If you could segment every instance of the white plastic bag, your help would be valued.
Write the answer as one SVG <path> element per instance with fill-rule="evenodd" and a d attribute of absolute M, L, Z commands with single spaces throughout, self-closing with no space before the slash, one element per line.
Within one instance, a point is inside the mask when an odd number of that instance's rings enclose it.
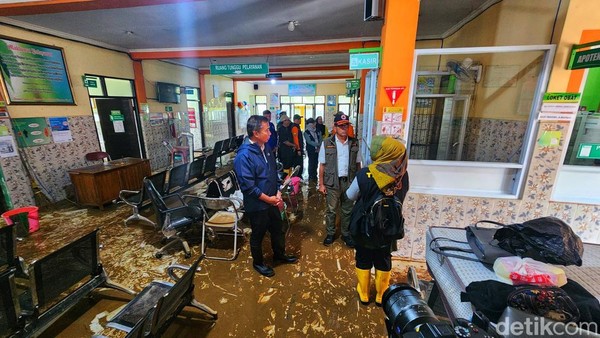
<path fill-rule="evenodd" d="M 493 268 L 496 274 L 503 282 L 514 285 L 525 284 L 529 284 L 549 286 L 555 286 L 562 287 L 567 281 L 564 270 L 555 266 L 534 260 L 530 258 L 523 258 L 514 256 L 508 257 L 499 257 L 494 263 Z"/>

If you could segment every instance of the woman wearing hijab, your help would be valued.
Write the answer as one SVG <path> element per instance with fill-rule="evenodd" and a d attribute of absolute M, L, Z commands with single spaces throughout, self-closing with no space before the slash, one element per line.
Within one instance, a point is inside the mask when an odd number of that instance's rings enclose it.
<path fill-rule="evenodd" d="M 328 130 L 324 125 L 322 116 L 318 116 L 316 119 L 316 131 L 321 134 L 322 139 L 324 139 L 329 136 Z"/>
<path fill-rule="evenodd" d="M 393 195 L 403 202 L 409 187 L 409 181 L 407 171 L 407 158 L 406 149 L 403 143 L 391 137 L 376 135 L 371 142 L 370 155 L 373 163 L 359 171 L 357 175 L 346 192 L 348 198 L 357 201 L 352 211 L 350 230 L 356 245 L 356 251 L 355 255 L 358 284 L 356 288 L 361 303 L 368 304 L 369 300 L 370 280 L 371 267 L 375 266 L 376 305 L 381 306 L 382 296 L 389 285 L 391 266 L 391 252 L 395 241 L 393 237 L 385 238 L 368 237 L 359 230 L 361 221 L 366 210 L 371 207 L 377 197 Z"/>

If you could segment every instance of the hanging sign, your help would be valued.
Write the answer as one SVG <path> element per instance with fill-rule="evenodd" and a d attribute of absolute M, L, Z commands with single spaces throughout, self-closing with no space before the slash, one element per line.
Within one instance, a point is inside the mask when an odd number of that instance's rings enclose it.
<path fill-rule="evenodd" d="M 268 63 L 250 63 L 248 64 L 223 64 L 219 65 L 215 64 L 210 65 L 210 75 L 231 75 L 254 74 L 265 74 L 269 73 L 269 67 Z"/>
<path fill-rule="evenodd" d="M 387 94 L 393 106 L 394 105 L 396 101 L 405 89 L 407 87 L 403 86 L 399 86 L 401 87 L 384 87 Z"/>
<path fill-rule="evenodd" d="M 359 53 L 357 54 L 350 54 L 349 63 L 349 70 L 371 69 L 375 69 L 379 68 L 379 53 Z"/>

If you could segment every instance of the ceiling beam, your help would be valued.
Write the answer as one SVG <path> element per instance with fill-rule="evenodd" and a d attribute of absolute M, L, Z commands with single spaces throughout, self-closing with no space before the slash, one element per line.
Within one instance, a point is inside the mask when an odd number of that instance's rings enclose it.
<path fill-rule="evenodd" d="M 202 49 L 155 50 L 149 51 L 132 51 L 129 53 L 132 59 L 137 60 L 176 59 L 187 58 L 202 58 L 225 57 L 240 57 L 257 56 L 280 55 L 322 54 L 341 53 L 346 53 L 351 49 L 357 48 L 380 47 L 379 41 L 354 41 L 352 42 L 329 42 L 308 44 L 267 46 L 263 45 L 259 46 L 240 48 Z"/>
<path fill-rule="evenodd" d="M 204 0 L 49 0 L 45 1 L 31 1 L 0 4 L 0 10 L 3 16 L 10 16 L 29 15 L 84 11 L 109 9 L 124 8 L 169 4 L 199 1 L 206 1 Z"/>

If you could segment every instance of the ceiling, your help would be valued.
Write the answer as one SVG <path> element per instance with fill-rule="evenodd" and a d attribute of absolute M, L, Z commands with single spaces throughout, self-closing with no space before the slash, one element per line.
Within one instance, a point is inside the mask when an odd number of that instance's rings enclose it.
<path fill-rule="evenodd" d="M 208 70 L 211 64 L 248 63 L 268 63 L 271 71 L 282 72 L 285 79 L 354 77 L 354 73 L 348 70 L 348 54 L 344 42 L 376 47 L 379 43 L 383 21 L 364 21 L 364 0 L 88 0 L 10 1 L 0 0 L 0 23 L 15 26 L 132 54 L 135 59 L 158 59 L 200 70 Z M 417 40 L 445 38 L 474 17 L 501 0 L 421 0 Z M 288 30 L 289 21 L 299 22 L 293 31 Z M 192 57 L 185 57 L 192 50 Z"/>

